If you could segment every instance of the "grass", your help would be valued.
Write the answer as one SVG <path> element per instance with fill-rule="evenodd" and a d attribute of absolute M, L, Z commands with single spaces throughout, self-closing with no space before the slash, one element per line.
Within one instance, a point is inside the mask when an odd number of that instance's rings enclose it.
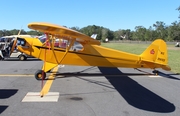
<path fill-rule="evenodd" d="M 139 55 L 140 54 L 151 44 L 133 43 L 102 43 L 101 45 L 108 48 L 112 48 L 114 49 L 123 51 Z M 180 71 L 180 47 L 174 47 L 174 45 L 167 45 L 168 53 L 168 64 L 171 68 L 171 71 L 175 73 L 178 73 L 179 75 Z"/>

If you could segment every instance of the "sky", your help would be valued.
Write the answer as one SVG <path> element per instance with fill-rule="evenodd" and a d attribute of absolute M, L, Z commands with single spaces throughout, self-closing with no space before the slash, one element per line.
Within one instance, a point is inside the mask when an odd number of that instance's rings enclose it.
<path fill-rule="evenodd" d="M 20 29 L 24 29 L 25 31 L 29 31 L 27 24 L 34 22 L 46 22 L 63 26 L 72 27 L 77 27 L 82 28 L 91 25 L 102 26 L 111 30 L 116 31 L 120 29 L 127 29 L 134 30 L 136 26 L 142 26 L 148 28 L 154 24 L 158 21 L 162 21 L 167 25 L 171 25 L 172 22 L 180 20 L 178 17 L 180 14 L 178 10 L 176 10 L 180 5 L 180 0 L 0 0 L 0 30 L 7 29 L 5 30 Z"/>

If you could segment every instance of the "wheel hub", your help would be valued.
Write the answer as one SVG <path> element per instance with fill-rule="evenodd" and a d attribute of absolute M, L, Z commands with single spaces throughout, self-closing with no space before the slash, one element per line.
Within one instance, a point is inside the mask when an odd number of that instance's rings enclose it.
<path fill-rule="evenodd" d="M 42 78 L 42 74 L 38 74 L 38 78 Z"/>

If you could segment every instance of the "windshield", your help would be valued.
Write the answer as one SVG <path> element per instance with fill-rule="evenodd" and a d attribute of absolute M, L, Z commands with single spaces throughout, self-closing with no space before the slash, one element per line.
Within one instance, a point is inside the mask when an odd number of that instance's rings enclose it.
<path fill-rule="evenodd" d="M 41 35 L 43 36 L 39 36 L 38 38 L 43 44 L 46 40 L 46 35 Z"/>

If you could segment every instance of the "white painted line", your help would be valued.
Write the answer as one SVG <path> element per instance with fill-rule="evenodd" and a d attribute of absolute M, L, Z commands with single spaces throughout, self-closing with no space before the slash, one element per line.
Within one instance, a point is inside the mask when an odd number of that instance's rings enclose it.
<path fill-rule="evenodd" d="M 150 77 L 163 77 L 158 75 L 156 76 L 147 76 Z"/>
<path fill-rule="evenodd" d="M 57 102 L 59 98 L 59 92 L 50 92 L 45 95 L 46 96 L 41 97 L 39 92 L 28 92 L 24 98 L 23 98 L 22 102 Z"/>

